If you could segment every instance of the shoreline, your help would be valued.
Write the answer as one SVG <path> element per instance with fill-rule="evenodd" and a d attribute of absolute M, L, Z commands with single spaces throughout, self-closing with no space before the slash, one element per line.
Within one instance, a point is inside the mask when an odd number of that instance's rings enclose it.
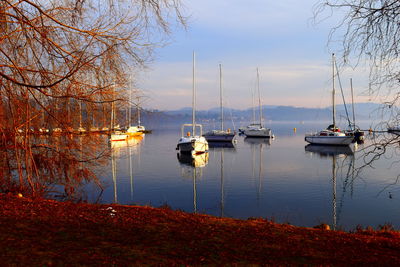
<path fill-rule="evenodd" d="M 356 230 L 354 233 L 293 226 L 288 224 L 278 224 L 265 219 L 251 219 L 245 220 L 215 217 L 210 215 L 194 214 L 163 208 L 155 208 L 144 206 L 132 206 L 62 202 L 37 198 L 33 199 L 0 193 L 0 242 L 1 246 L 0 261 L 6 265 L 110 265 L 133 265 L 137 264 L 156 265 L 190 265 L 209 264 L 213 265 L 230 264 L 270 264 L 279 265 L 320 264 L 343 265 L 359 264 L 392 265 L 400 263 L 400 233 L 389 229 L 379 230 Z"/>

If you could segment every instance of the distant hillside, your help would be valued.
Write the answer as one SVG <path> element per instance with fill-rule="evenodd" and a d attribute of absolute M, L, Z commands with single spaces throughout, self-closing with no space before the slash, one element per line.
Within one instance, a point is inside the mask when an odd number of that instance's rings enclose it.
<path fill-rule="evenodd" d="M 264 120 L 281 121 L 299 121 L 322 120 L 330 120 L 332 116 L 332 112 L 331 107 L 325 108 L 307 108 L 288 106 L 269 106 L 267 105 L 262 107 Z M 371 103 L 357 103 L 355 106 L 356 120 L 367 120 L 380 108 L 381 104 Z M 224 108 L 225 117 L 230 119 L 231 117 L 236 120 L 244 121 L 248 121 L 252 120 L 253 114 L 253 109 L 251 108 L 243 110 Z M 182 109 L 170 111 L 164 111 L 163 113 L 168 116 L 178 119 L 187 120 L 191 118 L 192 114 L 192 108 L 182 108 Z M 207 110 L 201 110 L 196 112 L 196 117 L 200 120 L 212 120 L 219 119 L 219 108 L 214 108 Z M 346 114 L 344 105 L 337 105 L 337 115 L 338 119 L 346 119 Z M 350 117 L 352 118 L 352 109 L 350 105 L 348 105 L 348 112 Z M 258 109 L 256 109 L 256 118 L 258 118 Z"/>

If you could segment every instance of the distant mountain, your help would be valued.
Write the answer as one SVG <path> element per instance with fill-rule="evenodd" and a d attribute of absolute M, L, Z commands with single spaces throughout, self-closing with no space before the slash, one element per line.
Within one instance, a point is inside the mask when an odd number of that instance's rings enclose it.
<path fill-rule="evenodd" d="M 331 120 L 332 116 L 332 112 L 331 107 L 321 108 L 308 108 L 288 106 L 270 106 L 266 105 L 262 107 L 264 120 L 281 121 L 299 121 L 322 120 Z M 356 120 L 368 120 L 377 113 L 381 106 L 380 104 L 372 103 L 357 103 L 355 106 Z M 243 110 L 236 109 L 224 108 L 224 113 L 226 118 L 231 118 L 242 121 L 251 121 L 253 116 L 253 109 L 251 108 Z M 220 108 L 212 108 L 208 110 L 201 110 L 196 112 L 197 119 L 202 120 L 214 120 L 219 119 L 220 113 Z M 163 112 L 165 115 L 186 120 L 191 118 L 192 114 L 192 110 L 189 106 L 178 110 L 168 111 Z M 344 105 L 337 105 L 337 116 L 338 120 L 342 119 L 346 119 L 346 114 Z M 348 113 L 351 119 L 352 117 L 352 109 L 351 105 L 347 105 Z M 256 118 L 258 118 L 258 109 L 256 109 Z"/>

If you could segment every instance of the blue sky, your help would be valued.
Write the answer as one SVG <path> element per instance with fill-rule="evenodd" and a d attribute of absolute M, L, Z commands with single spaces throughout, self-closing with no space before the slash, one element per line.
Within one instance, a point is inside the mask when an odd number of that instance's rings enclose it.
<path fill-rule="evenodd" d="M 243 109 L 250 107 L 252 102 L 251 95 L 256 83 L 256 67 L 260 69 L 260 86 L 263 105 L 291 105 L 301 107 L 324 107 L 330 105 L 331 75 L 331 52 L 337 52 L 334 44 L 328 45 L 328 36 L 330 28 L 336 23 L 337 18 L 332 17 L 317 24 L 313 24 L 313 10 L 316 0 L 283 0 L 279 1 L 265 0 L 217 0 L 184 0 L 186 14 L 190 14 L 188 29 L 175 28 L 172 34 L 172 39 L 167 46 L 156 49 L 155 61 L 150 65 L 148 70 L 141 74 L 138 85 L 148 97 L 143 107 L 164 110 L 176 109 L 191 106 L 192 60 L 192 51 L 196 51 L 197 101 L 197 109 L 206 109 L 219 106 L 219 82 L 218 63 L 223 65 L 224 105 L 228 107 Z M 357 102 L 365 102 L 371 99 L 363 95 L 368 87 L 366 70 L 360 67 L 355 70 L 348 68 L 342 71 L 341 77 L 346 93 L 350 94 L 348 79 L 352 76 Z"/>

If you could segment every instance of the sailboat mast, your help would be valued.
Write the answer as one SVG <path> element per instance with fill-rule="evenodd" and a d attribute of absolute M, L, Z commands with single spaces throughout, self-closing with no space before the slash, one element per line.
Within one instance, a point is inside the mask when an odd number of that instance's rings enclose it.
<path fill-rule="evenodd" d="M 132 106 L 132 75 L 130 75 L 130 79 L 128 80 L 130 80 L 129 93 L 129 103 L 128 108 L 129 106 L 128 113 L 128 127 L 132 126 L 131 125 L 132 108 L 131 104 Z"/>
<path fill-rule="evenodd" d="M 333 112 L 333 129 L 337 128 L 336 127 L 335 115 L 336 111 L 335 106 L 335 56 L 333 52 L 332 57 L 332 87 L 333 85 L 332 92 L 332 104 L 333 104 L 332 108 Z"/>
<path fill-rule="evenodd" d="M 193 58 L 192 63 L 193 61 L 192 72 L 193 72 L 192 75 L 192 112 L 192 135 L 195 136 L 195 132 L 196 128 L 195 123 L 195 114 L 196 100 L 195 93 L 196 95 L 195 80 L 195 53 L 193 50 Z"/>
<path fill-rule="evenodd" d="M 261 99 L 260 93 L 259 80 L 259 71 L 257 67 L 257 86 L 258 90 L 259 104 L 259 111 L 260 123 L 260 127 L 262 124 L 262 114 Z"/>
<path fill-rule="evenodd" d="M 79 120 L 79 128 L 83 128 L 82 127 L 82 103 L 81 101 L 83 100 L 79 100 L 79 115 L 80 113 Z M 80 130 L 82 129 L 78 129 Z"/>
<path fill-rule="evenodd" d="M 139 127 L 141 123 L 140 116 L 140 98 L 138 95 L 137 100 L 137 111 L 138 121 L 138 125 Z"/>
<path fill-rule="evenodd" d="M 114 118 L 115 114 L 113 113 L 115 113 L 114 106 L 115 106 L 114 101 L 115 82 L 112 86 L 112 96 L 113 98 L 111 104 L 111 113 L 110 126 L 110 130 L 113 130 L 114 128 Z"/>
<path fill-rule="evenodd" d="M 252 123 L 256 123 L 255 110 L 255 104 L 254 97 L 255 91 L 254 93 L 255 89 L 253 87 L 252 89 L 252 108 L 253 116 Z"/>
<path fill-rule="evenodd" d="M 352 109 L 353 117 L 353 121 L 354 131 L 356 126 L 355 117 L 355 113 L 354 100 L 353 87 L 352 78 L 350 78 L 351 93 L 352 97 Z"/>
<path fill-rule="evenodd" d="M 223 100 L 222 77 L 222 66 L 223 65 L 219 64 L 220 76 L 220 106 L 221 122 L 221 131 L 225 130 L 224 129 L 224 122 L 223 105 Z"/>

